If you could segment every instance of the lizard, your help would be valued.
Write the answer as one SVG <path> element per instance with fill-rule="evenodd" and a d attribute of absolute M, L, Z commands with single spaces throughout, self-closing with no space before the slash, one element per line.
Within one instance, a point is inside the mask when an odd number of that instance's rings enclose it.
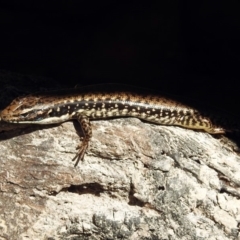
<path fill-rule="evenodd" d="M 197 109 L 172 99 L 155 93 L 151 94 L 144 90 L 116 84 L 109 84 L 105 85 L 97 85 L 71 89 L 65 89 L 32 94 L 25 96 L 21 96 L 15 99 L 4 109 L 0 112 L 0 120 L 5 123 L 16 124 L 54 124 L 77 119 L 82 129 L 83 135 L 81 143 L 77 147 L 78 151 L 73 160 L 76 160 L 74 167 L 78 165 L 79 161 L 83 159 L 92 135 L 91 120 L 126 117 L 135 117 L 154 124 L 179 126 L 185 128 L 204 131 L 211 134 L 224 134 L 227 130 L 221 126 L 216 125 L 209 116 L 203 113 Z"/>

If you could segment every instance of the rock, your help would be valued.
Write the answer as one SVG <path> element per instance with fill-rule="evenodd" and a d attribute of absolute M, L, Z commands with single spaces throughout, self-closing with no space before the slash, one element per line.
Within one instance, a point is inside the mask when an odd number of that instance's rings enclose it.
<path fill-rule="evenodd" d="M 9 239 L 125 239 L 239 239 L 240 203 L 240 158 L 228 144 L 223 143 L 222 138 L 217 138 L 206 133 L 169 126 L 159 126 L 142 122 L 133 118 L 100 121 L 92 121 L 93 137 L 84 160 L 75 168 L 71 160 L 75 155 L 79 139 L 72 122 L 68 122 L 55 126 L 33 126 L 1 133 L 0 158 L 1 169 L 0 174 L 1 183 L 0 188 L 0 239 Z"/>

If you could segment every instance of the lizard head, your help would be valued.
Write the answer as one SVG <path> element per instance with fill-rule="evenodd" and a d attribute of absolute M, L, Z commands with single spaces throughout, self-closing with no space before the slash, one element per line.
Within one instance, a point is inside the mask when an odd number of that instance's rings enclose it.
<path fill-rule="evenodd" d="M 6 122 L 15 123 L 25 123 L 32 122 L 30 123 L 36 122 L 36 123 L 47 117 L 50 108 L 41 101 L 41 97 L 35 96 L 29 96 L 25 97 L 21 97 L 17 98 L 10 103 L 6 108 L 1 111 L 0 116 L 1 120 Z"/>
<path fill-rule="evenodd" d="M 62 104 L 61 100 L 58 101 L 59 98 L 45 95 L 29 95 L 25 97 L 20 97 L 12 101 L 13 102 L 0 112 L 0 120 L 6 122 L 10 123 L 33 124 L 49 124 L 60 123 L 66 121 L 70 119 L 75 105 L 69 101 L 67 104 L 67 102 Z"/>

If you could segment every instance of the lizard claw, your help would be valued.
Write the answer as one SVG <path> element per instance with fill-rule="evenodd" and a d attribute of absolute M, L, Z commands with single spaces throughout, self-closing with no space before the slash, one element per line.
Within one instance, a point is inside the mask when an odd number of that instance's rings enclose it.
<path fill-rule="evenodd" d="M 78 164 L 80 160 L 83 160 L 85 153 L 88 147 L 88 142 L 83 142 L 82 144 L 78 145 L 76 149 L 79 149 L 78 152 L 72 160 L 73 161 L 77 160 L 76 161 L 76 163 L 74 165 L 75 168 Z"/>

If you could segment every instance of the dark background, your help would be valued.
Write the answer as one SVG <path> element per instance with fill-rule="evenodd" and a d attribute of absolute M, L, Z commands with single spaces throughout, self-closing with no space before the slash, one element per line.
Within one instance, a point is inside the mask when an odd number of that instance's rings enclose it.
<path fill-rule="evenodd" d="M 240 1 L 203 1 L 199 2 L 191 1 L 140 1 L 124 3 L 120 1 L 75 1 L 71 0 L 61 1 L 17 1 L 1 1 L 0 8 L 0 27 L 1 31 L 0 58 L 0 69 L 25 74 L 48 77 L 68 87 L 73 87 L 77 84 L 87 85 L 87 84 L 112 82 L 123 83 L 151 88 L 161 91 L 185 96 L 215 105 L 226 110 L 238 111 L 239 94 L 238 94 L 240 54 L 239 48 L 240 38 Z M 55 88 L 54 83 L 50 81 L 49 88 Z"/>

